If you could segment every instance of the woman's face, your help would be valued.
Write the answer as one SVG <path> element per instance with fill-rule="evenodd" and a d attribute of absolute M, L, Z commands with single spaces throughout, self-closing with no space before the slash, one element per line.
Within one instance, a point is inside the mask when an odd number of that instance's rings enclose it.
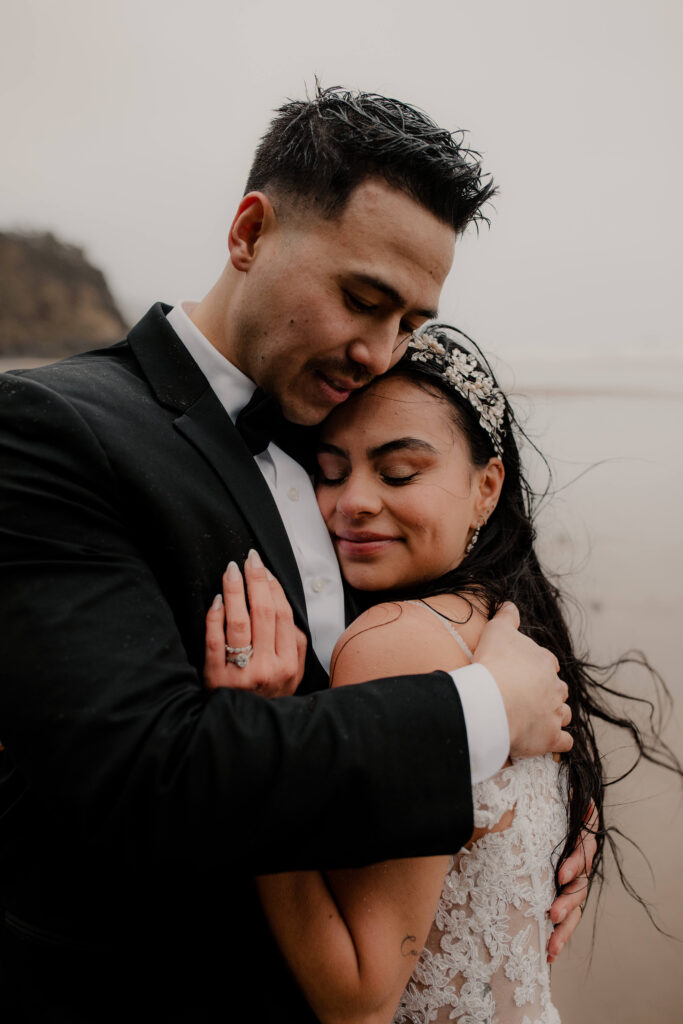
<path fill-rule="evenodd" d="M 502 461 L 493 457 L 485 467 L 474 467 L 465 437 L 453 422 L 450 402 L 397 375 L 378 381 L 333 412 L 323 424 L 319 454 L 320 472 L 316 495 L 346 581 L 361 590 L 390 590 L 437 578 L 460 564 L 474 529 L 495 506 L 503 479 Z"/>

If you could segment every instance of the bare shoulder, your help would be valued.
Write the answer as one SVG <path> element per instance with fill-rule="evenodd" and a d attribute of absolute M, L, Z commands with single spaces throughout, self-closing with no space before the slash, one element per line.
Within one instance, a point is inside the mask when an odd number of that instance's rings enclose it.
<path fill-rule="evenodd" d="M 424 609 L 424 614 L 431 614 L 435 611 L 450 623 L 453 628 L 457 631 L 472 651 L 477 647 L 483 630 L 488 620 L 488 616 L 481 602 L 476 598 L 458 594 L 446 594 L 430 597 L 426 602 L 430 609 Z"/>
<path fill-rule="evenodd" d="M 370 608 L 352 623 L 338 641 L 332 657 L 331 683 L 335 686 L 391 676 L 440 670 L 449 671 L 467 664 L 468 659 L 445 624 L 449 619 L 471 649 L 476 646 L 486 620 L 483 614 L 468 601 L 456 595 L 441 595 L 428 601 L 438 615 L 422 604 L 402 601 L 384 603 Z"/>

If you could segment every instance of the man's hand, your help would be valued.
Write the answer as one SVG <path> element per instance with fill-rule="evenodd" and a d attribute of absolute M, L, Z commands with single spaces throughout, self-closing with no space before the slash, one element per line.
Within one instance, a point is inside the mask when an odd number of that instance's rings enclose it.
<path fill-rule="evenodd" d="M 519 632 L 519 614 L 514 604 L 506 603 L 485 627 L 474 655 L 474 660 L 482 664 L 491 672 L 501 692 L 507 716 L 510 736 L 510 754 L 514 757 L 539 755 L 551 752 L 565 752 L 571 749 L 574 740 L 564 729 L 571 721 L 571 712 L 566 702 L 569 688 L 558 678 L 559 664 L 555 655 Z"/>
<path fill-rule="evenodd" d="M 588 881 L 597 847 L 594 831 L 597 825 L 597 812 L 594 805 L 588 823 L 583 831 L 575 849 L 562 866 L 559 873 L 559 880 L 563 887 L 561 894 L 556 898 L 550 909 L 550 918 L 555 927 L 548 944 L 547 959 L 551 964 L 558 957 L 580 921 L 588 890 Z"/>

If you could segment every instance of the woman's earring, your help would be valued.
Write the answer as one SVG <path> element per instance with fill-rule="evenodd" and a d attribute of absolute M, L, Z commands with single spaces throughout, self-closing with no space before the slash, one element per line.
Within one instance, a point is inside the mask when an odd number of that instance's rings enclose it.
<path fill-rule="evenodd" d="M 475 530 L 470 540 L 465 549 L 465 555 L 469 555 L 473 549 L 479 538 L 480 531 L 483 524 L 480 524 Z"/>
<path fill-rule="evenodd" d="M 480 517 L 480 520 L 470 540 L 465 549 L 465 556 L 469 555 L 473 549 L 479 538 L 480 532 L 482 528 L 486 523 L 488 518 L 493 510 L 494 509 L 485 509 L 483 513 Z"/>

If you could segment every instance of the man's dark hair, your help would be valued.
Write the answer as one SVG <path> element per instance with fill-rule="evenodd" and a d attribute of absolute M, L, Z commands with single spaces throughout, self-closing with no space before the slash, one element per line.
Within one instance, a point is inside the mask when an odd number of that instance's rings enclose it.
<path fill-rule="evenodd" d="M 377 94 L 350 91 L 337 87 L 323 89 L 318 85 L 313 99 L 288 102 L 280 108 L 258 146 L 245 191 L 273 191 L 290 200 L 316 204 L 325 217 L 340 216 L 353 190 L 367 178 L 378 177 L 410 196 L 459 233 L 470 221 L 487 220 L 480 210 L 496 191 L 490 176 L 483 174 L 478 153 L 464 146 L 464 132 L 451 133 L 438 127 L 425 113 L 409 105 Z"/>

